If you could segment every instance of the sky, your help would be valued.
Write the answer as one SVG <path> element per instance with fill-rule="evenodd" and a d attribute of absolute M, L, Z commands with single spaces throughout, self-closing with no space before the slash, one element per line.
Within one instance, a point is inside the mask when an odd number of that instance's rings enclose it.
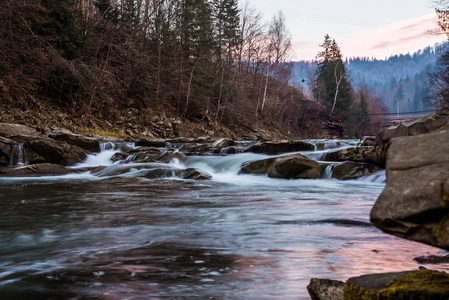
<path fill-rule="evenodd" d="M 249 3 L 264 15 L 264 21 L 269 22 L 280 10 L 284 15 L 291 35 L 294 52 L 293 60 L 314 60 L 327 33 L 335 39 L 344 57 L 374 57 L 380 59 L 384 59 L 392 55 L 411 53 L 447 39 L 445 36 L 428 34 L 429 31 L 437 29 L 437 16 L 430 0 L 293 0 L 249 0 Z M 248 0 L 241 0 L 241 4 Z"/>

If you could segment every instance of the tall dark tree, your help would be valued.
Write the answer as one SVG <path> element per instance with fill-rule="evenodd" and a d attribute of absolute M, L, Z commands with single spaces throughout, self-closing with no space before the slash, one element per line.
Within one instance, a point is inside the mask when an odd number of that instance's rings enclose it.
<path fill-rule="evenodd" d="M 349 122 L 351 107 L 353 100 L 352 91 L 352 87 L 347 77 L 346 67 L 343 62 L 340 49 L 335 40 L 326 35 L 324 42 L 320 46 L 323 50 L 317 55 L 318 63 L 316 73 L 316 87 L 314 92 L 315 96 L 321 103 L 329 115 L 345 123 Z"/>

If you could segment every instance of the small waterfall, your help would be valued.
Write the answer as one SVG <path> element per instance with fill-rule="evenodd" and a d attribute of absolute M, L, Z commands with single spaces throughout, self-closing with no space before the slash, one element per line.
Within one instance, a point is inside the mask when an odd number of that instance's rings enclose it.
<path fill-rule="evenodd" d="M 133 163 L 136 159 L 138 155 L 138 153 L 134 154 L 131 154 L 125 159 L 125 163 Z"/>
<path fill-rule="evenodd" d="M 333 165 L 328 165 L 325 169 L 323 175 L 323 179 L 332 179 L 333 167 Z"/>
<path fill-rule="evenodd" d="M 317 161 L 323 161 L 325 157 L 328 152 L 327 151 L 323 152 L 324 151 L 318 151 L 320 152 L 316 152 L 307 154 L 304 155 L 311 159 Z"/>
<path fill-rule="evenodd" d="M 339 148 L 341 147 L 341 143 L 339 142 L 329 142 L 324 144 L 324 150 L 333 149 Z"/>
<path fill-rule="evenodd" d="M 230 147 L 226 147 L 221 149 L 220 151 L 220 155 L 224 156 L 229 154 L 233 154 L 242 153 L 243 151 L 243 149 L 237 147 L 231 146 Z"/>
<path fill-rule="evenodd" d="M 102 152 L 110 150 L 114 150 L 116 145 L 112 142 L 107 142 L 103 143 L 100 143 L 100 151 Z"/>
<path fill-rule="evenodd" d="M 17 144 L 12 148 L 10 156 L 10 165 L 13 166 L 20 166 L 27 165 L 28 163 L 26 155 L 26 152 L 23 144 Z"/>

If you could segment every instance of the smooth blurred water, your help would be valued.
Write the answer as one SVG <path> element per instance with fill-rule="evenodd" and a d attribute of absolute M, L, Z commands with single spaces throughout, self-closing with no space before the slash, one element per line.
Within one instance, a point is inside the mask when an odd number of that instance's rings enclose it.
<path fill-rule="evenodd" d="M 101 177 L 85 173 L 54 177 L 32 178 L 0 178 L 0 294 L 2 299 L 70 299 L 74 298 L 123 299 L 209 298 L 220 299 L 309 299 L 306 287 L 312 277 L 345 280 L 349 277 L 369 273 L 417 269 L 419 265 L 412 259 L 417 256 L 439 253 L 438 249 L 386 235 L 369 224 L 369 212 L 375 200 L 383 188 L 384 173 L 380 173 L 358 181 L 318 180 L 279 180 L 263 176 L 237 175 L 241 162 L 268 157 L 254 154 L 239 154 L 226 156 L 189 157 L 185 163 L 175 161 L 167 167 L 176 168 L 198 167 L 213 174 L 213 180 L 196 181 L 173 178 L 151 179 L 140 177 L 138 168 L 121 176 L 109 176 L 107 172 Z M 111 169 L 120 167 L 97 156 L 97 162 L 101 161 Z M 81 166 L 94 165 L 95 158 L 91 157 Z M 449 265 L 437 265 L 436 269 L 449 270 Z M 149 168 L 158 167 L 155 163 L 142 166 Z"/>

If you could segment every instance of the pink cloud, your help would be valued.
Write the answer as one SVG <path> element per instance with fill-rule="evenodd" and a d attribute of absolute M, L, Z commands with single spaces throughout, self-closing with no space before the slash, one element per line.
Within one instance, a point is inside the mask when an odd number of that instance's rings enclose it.
<path fill-rule="evenodd" d="M 402 21 L 394 23 L 358 34 L 352 36 L 342 41 L 340 45 L 342 52 L 346 57 L 374 57 L 382 59 L 391 55 L 411 53 L 424 48 L 446 40 L 446 36 L 442 35 L 433 35 L 428 32 L 437 29 L 437 17 L 435 13 L 421 17 Z"/>

